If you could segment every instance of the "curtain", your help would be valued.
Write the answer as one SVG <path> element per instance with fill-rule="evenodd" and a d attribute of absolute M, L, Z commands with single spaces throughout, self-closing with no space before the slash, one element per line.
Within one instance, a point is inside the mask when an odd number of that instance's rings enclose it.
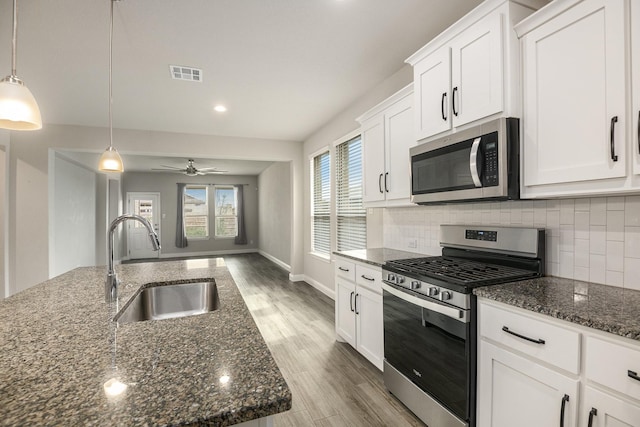
<path fill-rule="evenodd" d="M 176 234 L 175 245 L 179 248 L 184 248 L 188 246 L 188 242 L 185 229 L 184 212 L 184 199 L 185 189 L 187 184 L 179 183 L 177 185 L 178 190 L 177 193 L 177 213 Z"/>
<path fill-rule="evenodd" d="M 244 206 L 243 189 L 243 185 L 236 185 L 235 187 L 237 191 L 237 227 L 238 231 L 237 235 L 235 239 L 235 244 L 240 245 L 246 245 L 247 243 L 244 214 Z"/>

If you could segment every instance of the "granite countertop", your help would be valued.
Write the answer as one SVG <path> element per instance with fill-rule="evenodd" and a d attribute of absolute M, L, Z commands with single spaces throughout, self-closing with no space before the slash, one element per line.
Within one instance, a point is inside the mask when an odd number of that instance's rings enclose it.
<path fill-rule="evenodd" d="M 380 267 L 387 261 L 412 258 L 423 257 L 428 256 L 428 255 L 405 251 L 385 248 L 371 248 L 367 249 L 363 249 L 344 251 L 335 251 L 334 254 L 372 265 Z"/>
<path fill-rule="evenodd" d="M 477 296 L 482 297 L 553 317 L 636 340 L 640 340 L 640 291 L 568 279 L 552 277 L 545 277 L 536 279 L 478 288 L 473 291 Z"/>
<path fill-rule="evenodd" d="M 291 408 L 291 393 L 222 259 L 192 260 L 122 265 L 116 268 L 121 281 L 119 303 L 104 303 L 105 267 L 79 268 L 0 301 L 0 425 L 191 425 L 226 426 L 282 412 Z M 221 306 L 214 312 L 189 317 L 125 324 L 118 327 L 111 319 L 117 311 L 142 285 L 155 282 L 216 280 Z M 104 385 L 110 378 L 117 378 L 128 386 L 124 393 L 112 398 L 106 395 Z"/>

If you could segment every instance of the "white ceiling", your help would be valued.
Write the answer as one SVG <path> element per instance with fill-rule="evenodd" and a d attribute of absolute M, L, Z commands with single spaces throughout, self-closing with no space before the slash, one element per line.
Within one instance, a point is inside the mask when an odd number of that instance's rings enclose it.
<path fill-rule="evenodd" d="M 478 4 L 481 0 L 124 0 L 115 3 L 113 83 L 113 123 L 116 128 L 302 141 L 374 86 L 400 69 L 409 55 Z M 24 80 L 38 101 L 44 124 L 65 124 L 107 127 L 108 123 L 109 0 L 18 0 L 18 54 L 17 75 Z M 12 0 L 0 0 L 0 75 L 9 74 Z M 203 83 L 171 80 L 169 64 L 203 68 Z M 220 102 L 229 108 L 226 114 L 213 113 L 213 107 Z M 131 162 L 125 159 L 128 170 L 132 170 Z"/>

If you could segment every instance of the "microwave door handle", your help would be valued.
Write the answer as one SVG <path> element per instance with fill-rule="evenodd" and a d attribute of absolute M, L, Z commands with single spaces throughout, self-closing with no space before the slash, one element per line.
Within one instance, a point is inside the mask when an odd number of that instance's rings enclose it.
<path fill-rule="evenodd" d="M 478 171 L 478 162 L 482 159 L 478 159 L 478 155 L 481 138 L 479 137 L 474 140 L 471 148 L 470 155 L 470 171 L 472 179 L 474 183 L 475 187 L 482 187 L 482 183 L 479 176 Z"/>

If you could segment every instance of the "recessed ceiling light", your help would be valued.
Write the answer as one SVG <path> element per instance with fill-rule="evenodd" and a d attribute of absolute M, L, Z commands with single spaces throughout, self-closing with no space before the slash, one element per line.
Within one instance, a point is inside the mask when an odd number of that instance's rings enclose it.
<path fill-rule="evenodd" d="M 226 107 L 223 105 L 216 105 L 214 108 L 215 111 L 221 113 L 222 113 L 227 111 L 227 107 Z"/>

